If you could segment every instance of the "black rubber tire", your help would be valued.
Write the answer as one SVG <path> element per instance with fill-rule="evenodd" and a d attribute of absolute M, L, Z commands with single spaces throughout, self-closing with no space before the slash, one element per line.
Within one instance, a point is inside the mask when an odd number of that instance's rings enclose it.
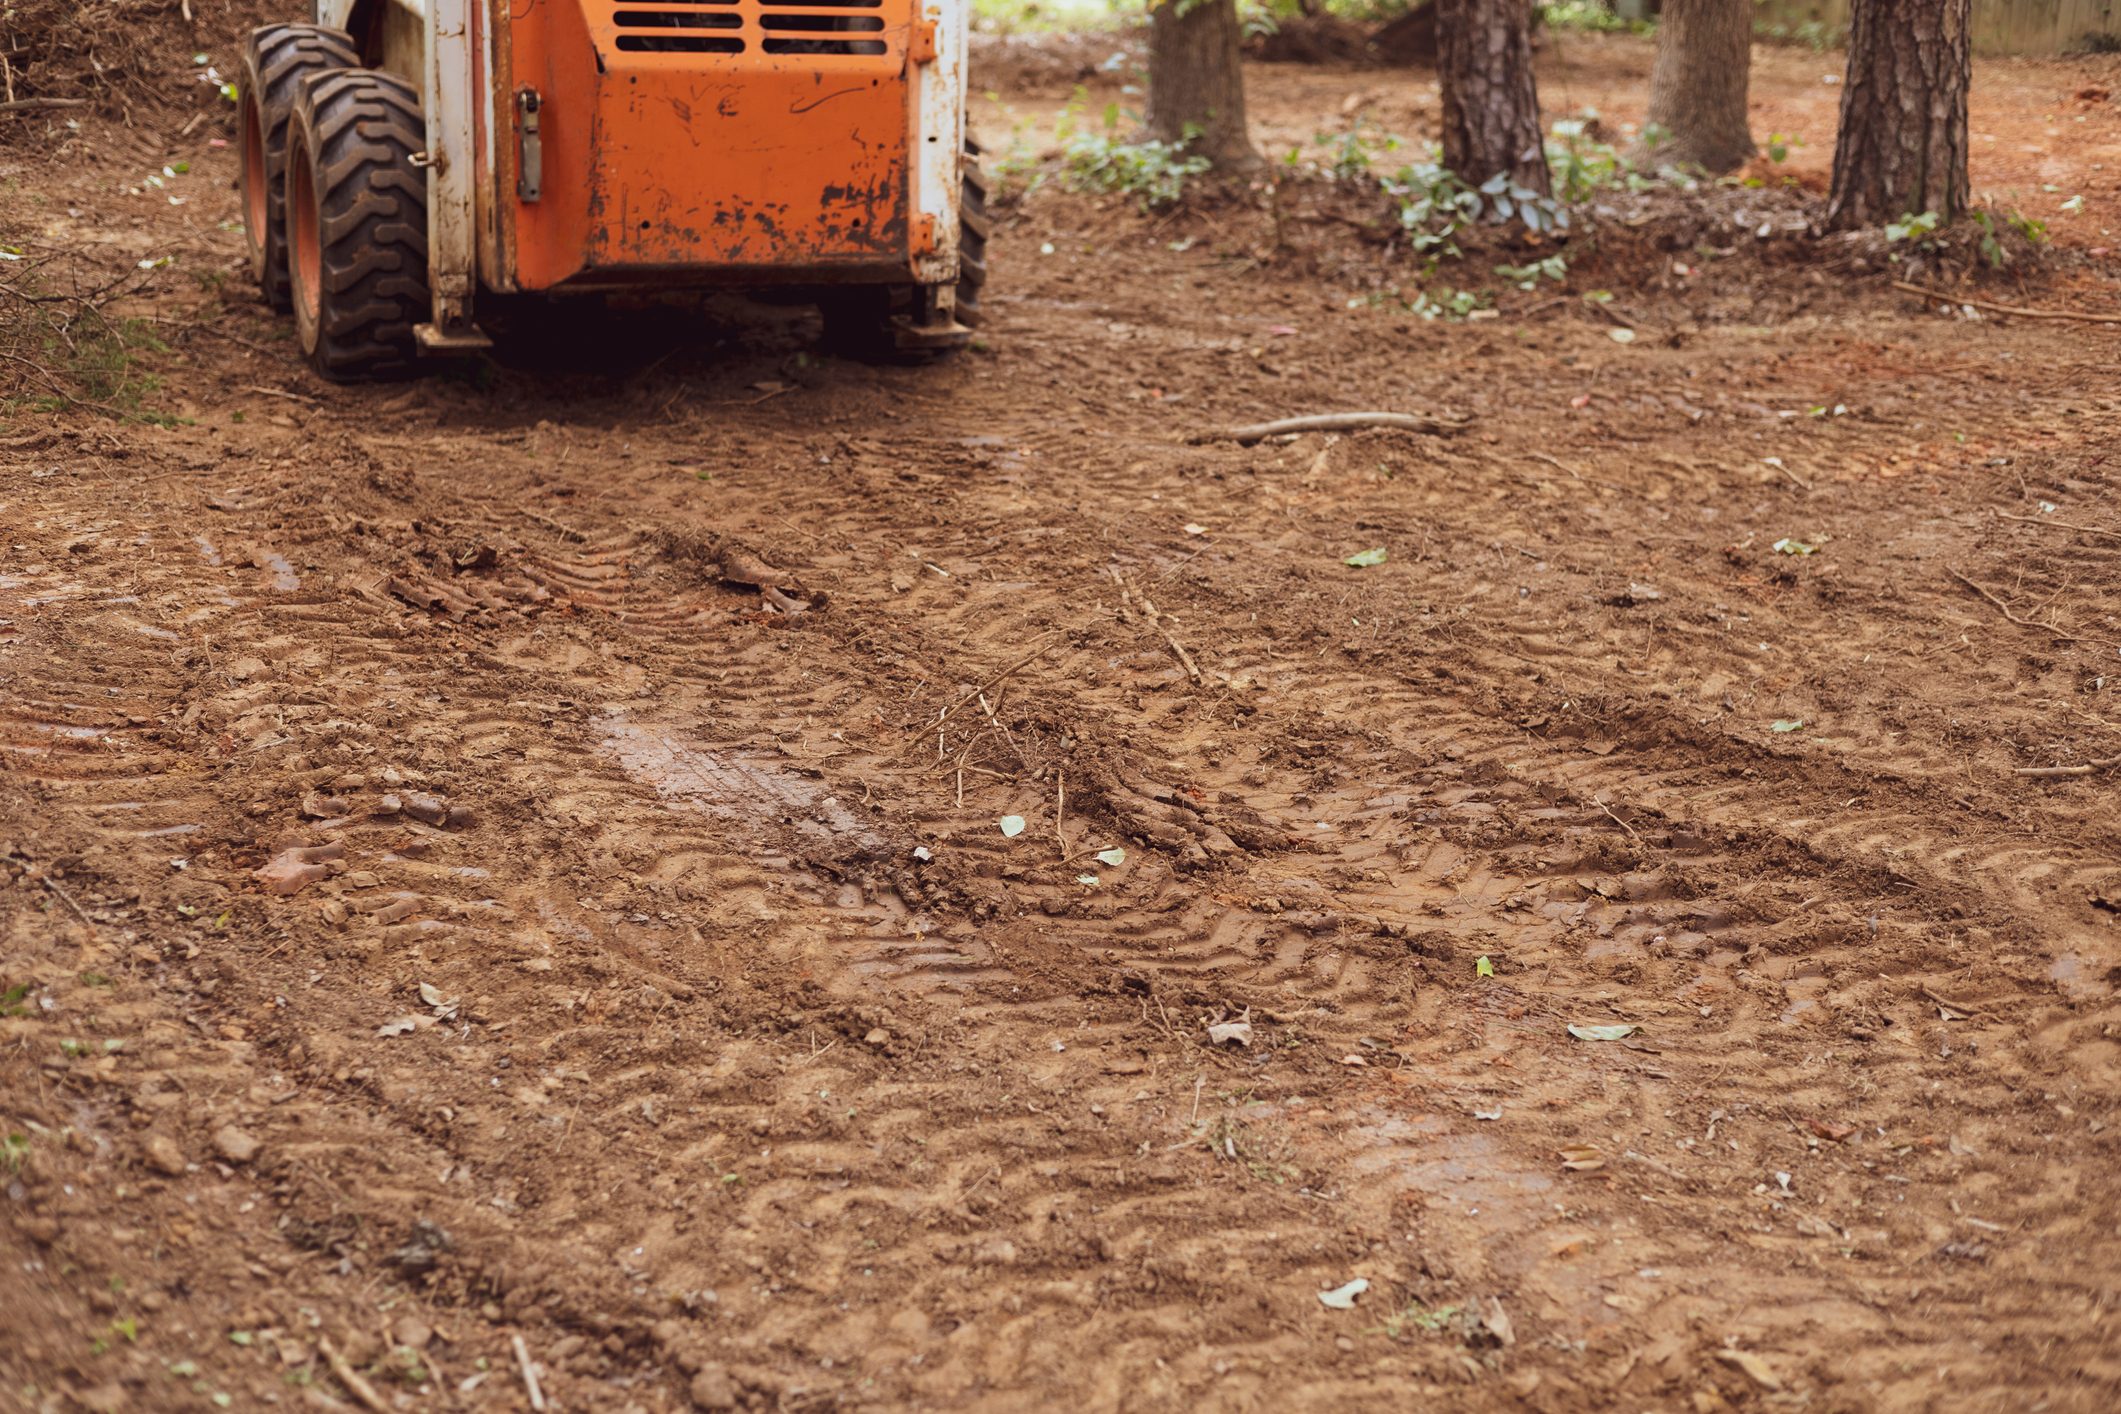
<path fill-rule="evenodd" d="M 357 69 L 326 74 L 309 81 L 297 99 L 289 133 L 287 175 L 287 231 L 298 342 L 312 366 L 328 380 L 347 382 L 403 376 L 412 370 L 416 357 L 415 327 L 430 317 L 426 173 L 413 160 L 425 148 L 425 126 L 415 90 L 392 74 Z"/>
<path fill-rule="evenodd" d="M 824 323 L 824 347 L 860 361 L 914 363 L 926 362 L 953 354 L 958 349 L 901 350 L 895 343 L 892 319 L 915 307 L 919 286 L 855 286 L 835 291 L 818 302 Z M 988 277 L 988 243 L 994 226 L 987 202 L 989 185 L 978 159 L 980 149 L 968 139 L 961 167 L 960 235 L 959 240 L 960 273 L 955 292 L 955 319 L 966 328 L 978 329 L 984 320 L 981 299 Z"/>
<path fill-rule="evenodd" d="M 246 46 L 240 92 L 240 152 L 239 183 L 251 274 L 267 304 L 280 313 L 289 310 L 291 299 L 284 227 L 286 139 L 294 102 L 305 79 L 328 71 L 358 67 L 361 60 L 350 36 L 343 32 L 305 24 L 274 24 L 254 29 Z"/>
<path fill-rule="evenodd" d="M 960 273 L 956 295 L 956 318 L 961 324 L 975 329 L 981 326 L 984 317 L 980 302 L 988 277 L 988 242 L 994 228 L 988 202 L 989 185 L 979 160 L 980 148 L 968 138 L 961 168 L 960 241 L 959 245 Z"/>

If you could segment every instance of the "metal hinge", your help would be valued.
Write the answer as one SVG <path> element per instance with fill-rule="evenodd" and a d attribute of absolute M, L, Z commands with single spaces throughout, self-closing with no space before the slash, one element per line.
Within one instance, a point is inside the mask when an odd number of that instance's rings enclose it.
<path fill-rule="evenodd" d="M 925 15 L 914 22 L 908 42 L 908 58 L 912 65 L 923 66 L 935 62 L 938 56 L 938 21 L 931 15 Z"/>
<path fill-rule="evenodd" d="M 517 192 L 520 200 L 527 203 L 539 201 L 542 189 L 541 97 L 536 89 L 525 86 L 516 93 L 518 151 Z"/>

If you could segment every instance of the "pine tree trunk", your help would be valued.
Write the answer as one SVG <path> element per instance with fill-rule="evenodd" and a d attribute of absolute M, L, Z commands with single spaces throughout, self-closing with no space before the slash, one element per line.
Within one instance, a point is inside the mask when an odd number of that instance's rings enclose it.
<path fill-rule="evenodd" d="M 1149 56 L 1149 91 L 1145 126 L 1152 139 L 1172 143 L 1187 142 L 1187 150 L 1225 169 L 1242 169 L 1263 164 L 1248 136 L 1240 61 L 1240 28 L 1234 0 L 1161 0 L 1152 10 Z"/>
<path fill-rule="evenodd" d="M 1499 172 L 1509 172 L 1515 184 L 1546 195 L 1552 189 L 1544 150 L 1530 44 L 1531 7 L 1527 0 L 1437 0 L 1438 68 L 1442 94 L 1443 162 L 1459 178 L 1476 187 Z"/>
<path fill-rule="evenodd" d="M 1965 211 L 1969 196 L 1968 168 L 1971 0 L 1858 0 L 1853 11 L 1827 222 L 1837 230 L 1872 226 L 1932 210 L 1948 221 Z"/>
<path fill-rule="evenodd" d="M 1659 162 L 1720 174 L 1733 170 L 1753 155 L 1755 148 L 1749 129 L 1747 108 L 1752 12 L 1752 0 L 1667 0 L 1660 20 L 1647 121 L 1669 133 L 1669 140 L 1654 150 Z"/>

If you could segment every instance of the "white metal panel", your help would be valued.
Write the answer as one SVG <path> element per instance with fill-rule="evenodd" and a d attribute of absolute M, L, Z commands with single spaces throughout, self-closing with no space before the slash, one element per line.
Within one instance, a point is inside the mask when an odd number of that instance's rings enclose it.
<path fill-rule="evenodd" d="M 430 0 L 427 16 L 427 79 L 423 99 L 427 128 L 430 280 L 436 329 L 443 339 L 467 332 L 476 270 L 474 67 L 470 15 L 472 0 Z"/>
<path fill-rule="evenodd" d="M 933 252 L 915 257 L 914 272 L 923 284 L 949 284 L 958 277 L 960 169 L 965 133 L 966 37 L 969 0 L 925 0 L 920 16 L 934 24 L 935 59 L 916 68 L 915 160 L 913 164 L 914 212 L 932 218 L 935 238 Z"/>

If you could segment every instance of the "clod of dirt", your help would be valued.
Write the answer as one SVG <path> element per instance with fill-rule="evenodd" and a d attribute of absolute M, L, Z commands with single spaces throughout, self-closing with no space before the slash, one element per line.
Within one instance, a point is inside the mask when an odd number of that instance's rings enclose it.
<path fill-rule="evenodd" d="M 741 1397 L 738 1387 L 725 1370 L 717 1366 L 710 1366 L 700 1370 L 690 1382 L 689 1393 L 695 1407 L 704 1410 L 730 1410 L 738 1407 Z"/>
<path fill-rule="evenodd" d="M 343 797 L 312 793 L 304 797 L 300 809 L 302 816 L 313 819 L 336 819 L 349 815 L 352 806 Z"/>
<path fill-rule="evenodd" d="M 147 1136 L 142 1142 L 142 1156 L 151 1168 L 168 1176 L 181 1176 L 186 1170 L 188 1161 L 182 1149 L 173 1138 L 165 1134 L 154 1133 Z"/>
<path fill-rule="evenodd" d="M 449 1232 L 424 1219 L 415 1222 L 409 1241 L 390 1255 L 390 1260 L 402 1271 L 408 1274 L 416 1274 L 430 1271 L 437 1265 L 440 1254 L 450 1248 L 452 1241 Z"/>
<path fill-rule="evenodd" d="M 440 826 L 447 817 L 449 808 L 445 801 L 430 795 L 419 793 L 408 793 L 401 797 L 385 797 L 386 808 L 395 802 L 397 811 L 426 824 Z"/>
<path fill-rule="evenodd" d="M 264 885 L 268 893 L 285 896 L 295 894 L 309 884 L 330 875 L 332 863 L 343 859 L 343 844 L 335 842 L 322 846 L 295 846 L 282 851 L 251 875 Z"/>
<path fill-rule="evenodd" d="M 216 1152 L 228 1163 L 238 1165 L 247 1164 L 256 1157 L 261 1147 L 260 1142 L 254 1137 L 233 1125 L 224 1125 L 213 1134 L 213 1141 Z"/>

